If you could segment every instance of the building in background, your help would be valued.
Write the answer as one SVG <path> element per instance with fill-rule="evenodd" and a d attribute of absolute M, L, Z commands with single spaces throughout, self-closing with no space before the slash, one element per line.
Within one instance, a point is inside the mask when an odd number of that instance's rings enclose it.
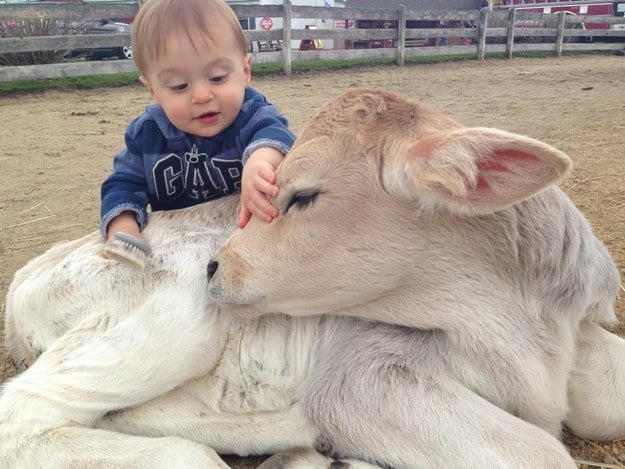
<path fill-rule="evenodd" d="M 534 13 L 554 14 L 560 12 L 567 12 L 567 14 L 585 16 L 610 16 L 623 17 L 625 14 L 625 1 L 617 2 L 611 2 L 587 0 L 553 0 L 549 1 L 543 0 L 499 0 L 499 7 L 502 9 L 509 9 L 513 8 L 519 11 Z M 601 23 L 583 22 L 582 27 L 588 30 L 595 30 L 617 29 L 625 31 L 625 25 L 621 24 L 612 25 L 605 23 Z M 622 41 L 623 37 L 611 36 L 602 40 Z M 594 38 L 591 36 L 586 36 L 586 41 L 591 42 Z"/>
<path fill-rule="evenodd" d="M 282 29 L 282 17 L 261 17 L 259 18 L 240 18 L 241 24 L 245 30 L 263 30 Z M 291 23 L 292 29 L 334 29 L 334 22 L 331 20 L 326 20 L 315 18 L 292 18 Z M 345 8 L 346 0 L 291 0 L 292 6 L 327 7 Z M 225 0 L 231 5 L 283 5 L 283 0 Z M 334 48 L 334 41 L 330 40 L 326 40 L 320 41 L 313 41 L 314 48 L 326 48 L 330 49 Z M 298 49 L 301 45 L 301 41 L 295 39 L 290 46 L 294 49 Z"/>
<path fill-rule="evenodd" d="M 479 10 L 481 0 L 346 0 L 346 7 L 353 8 L 364 8 L 375 9 L 384 8 L 399 9 L 402 5 L 411 10 Z M 395 46 L 395 41 L 390 39 L 360 39 L 346 42 L 345 47 L 358 49 L 363 48 L 386 48 Z M 359 29 L 397 29 L 397 21 L 369 20 L 356 20 L 352 27 Z M 445 28 L 462 26 L 453 22 L 449 24 L 438 21 L 410 21 L 406 21 L 406 27 L 414 29 L 423 28 Z M 420 46 L 451 45 L 456 40 L 459 44 L 462 38 L 450 38 L 442 43 L 436 38 L 424 39 L 407 40 L 407 46 L 416 47 Z"/>

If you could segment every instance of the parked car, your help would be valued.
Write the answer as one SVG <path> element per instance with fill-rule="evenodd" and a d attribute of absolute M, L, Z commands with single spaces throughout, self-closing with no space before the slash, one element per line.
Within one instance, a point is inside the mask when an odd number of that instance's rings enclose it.
<path fill-rule="evenodd" d="M 99 60 L 112 57 L 117 57 L 121 59 L 132 59 L 132 46 L 129 44 L 121 47 L 108 47 L 96 48 L 74 49 L 67 54 L 72 57 L 79 56 L 83 56 L 89 60 Z M 129 24 L 115 21 L 108 19 L 104 19 L 88 24 L 84 33 L 87 34 L 102 34 L 125 33 L 130 33 L 131 27 Z"/>
<path fill-rule="evenodd" d="M 250 52 L 262 52 L 281 51 L 283 47 L 283 40 L 270 40 L 268 41 L 251 41 Z"/>

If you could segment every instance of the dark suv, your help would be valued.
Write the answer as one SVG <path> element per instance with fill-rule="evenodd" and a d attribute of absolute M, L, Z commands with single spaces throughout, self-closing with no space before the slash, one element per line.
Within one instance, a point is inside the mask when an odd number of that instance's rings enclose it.
<path fill-rule="evenodd" d="M 130 44 L 120 47 L 109 47 L 85 49 L 75 49 L 70 52 L 69 56 L 77 56 L 81 55 L 90 60 L 96 60 L 113 57 L 117 57 L 121 59 L 132 59 L 132 49 Z M 128 24 L 107 19 L 103 19 L 89 24 L 84 34 L 102 34 L 125 33 L 130 33 L 131 26 Z"/>

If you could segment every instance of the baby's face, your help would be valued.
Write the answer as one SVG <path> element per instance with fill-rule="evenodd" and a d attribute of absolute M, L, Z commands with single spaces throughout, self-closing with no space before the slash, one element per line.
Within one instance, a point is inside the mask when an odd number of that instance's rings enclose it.
<path fill-rule="evenodd" d="M 251 55 L 243 54 L 232 31 L 224 24 L 211 28 L 211 38 L 202 32 L 188 34 L 183 30 L 170 33 L 166 42 L 166 51 L 157 59 L 149 65 L 148 69 L 141 79 L 143 83 L 149 90 L 154 100 L 161 105 L 173 125 L 183 131 L 196 136 L 211 137 L 220 133 L 233 123 L 241 108 L 246 88 L 249 84 L 251 76 Z"/>

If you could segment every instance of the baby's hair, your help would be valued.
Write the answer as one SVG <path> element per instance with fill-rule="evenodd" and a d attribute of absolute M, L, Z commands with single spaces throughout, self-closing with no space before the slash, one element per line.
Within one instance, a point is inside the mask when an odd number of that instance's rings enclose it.
<path fill-rule="evenodd" d="M 236 15 L 224 0 L 147 0 L 140 9 L 132 24 L 132 43 L 134 62 L 143 74 L 147 69 L 149 63 L 166 53 L 167 46 L 166 41 L 168 35 L 173 32 L 187 35 L 196 50 L 201 50 L 207 44 L 197 44 L 198 36 L 195 32 L 200 32 L 211 38 L 211 31 L 215 26 L 224 24 L 231 28 L 240 47 L 243 55 L 249 52 L 249 44 Z"/>

